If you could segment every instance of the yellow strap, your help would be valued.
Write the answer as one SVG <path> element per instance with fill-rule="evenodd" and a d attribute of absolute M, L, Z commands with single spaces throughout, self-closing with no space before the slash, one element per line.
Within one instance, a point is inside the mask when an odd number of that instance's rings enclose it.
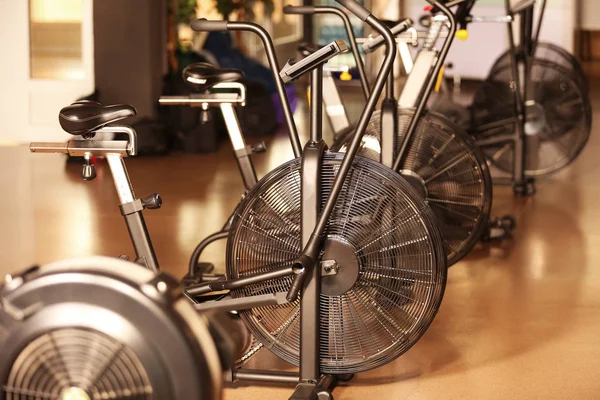
<path fill-rule="evenodd" d="M 445 66 L 442 66 L 439 72 L 437 81 L 435 87 L 435 91 L 436 93 L 440 91 L 442 80 L 444 77 L 444 72 Z"/>

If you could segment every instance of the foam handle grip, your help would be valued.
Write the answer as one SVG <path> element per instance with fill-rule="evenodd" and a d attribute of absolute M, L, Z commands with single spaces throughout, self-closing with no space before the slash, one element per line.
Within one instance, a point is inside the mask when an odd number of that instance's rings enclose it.
<path fill-rule="evenodd" d="M 195 31 L 202 31 L 215 32 L 224 31 L 228 30 L 227 21 L 223 20 L 208 20 L 204 18 L 199 19 L 195 20 L 190 23 L 190 27 Z"/>
<path fill-rule="evenodd" d="M 295 6 L 287 5 L 283 7 L 283 12 L 286 14 L 296 14 L 301 15 L 314 14 L 315 12 L 315 7 L 311 6 Z"/>
<path fill-rule="evenodd" d="M 335 0 L 340 4 L 349 10 L 353 14 L 363 21 L 365 21 L 372 14 L 368 10 L 354 0 Z"/>

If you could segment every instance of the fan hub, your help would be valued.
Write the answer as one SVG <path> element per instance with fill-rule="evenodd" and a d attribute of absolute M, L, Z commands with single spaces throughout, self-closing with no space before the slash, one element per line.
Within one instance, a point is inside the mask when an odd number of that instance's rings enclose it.
<path fill-rule="evenodd" d="M 542 105 L 533 100 L 526 101 L 526 121 L 524 126 L 525 134 L 529 136 L 533 136 L 539 134 L 546 127 L 547 123 L 545 111 Z"/>
<path fill-rule="evenodd" d="M 427 187 L 425 182 L 418 174 L 413 171 L 409 170 L 403 170 L 399 172 L 405 180 L 414 188 L 416 189 L 420 196 L 425 199 L 428 195 Z"/>
<path fill-rule="evenodd" d="M 91 397 L 82 389 L 78 387 L 69 387 L 62 390 L 59 396 L 59 400 L 91 400 Z"/>
<path fill-rule="evenodd" d="M 358 279 L 359 273 L 359 264 L 356 255 L 356 251 L 353 246 L 348 243 L 337 238 L 328 238 L 325 243 L 324 250 L 321 261 L 335 260 L 337 264 L 337 272 L 334 274 L 322 276 L 321 281 L 321 285 L 322 293 L 328 296 L 338 296 L 344 294 L 352 288 Z"/>

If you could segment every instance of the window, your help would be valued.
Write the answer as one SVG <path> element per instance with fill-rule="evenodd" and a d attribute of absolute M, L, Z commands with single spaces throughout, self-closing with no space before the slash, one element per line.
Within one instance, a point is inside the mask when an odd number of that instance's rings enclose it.
<path fill-rule="evenodd" d="M 82 34 L 83 0 L 29 0 L 30 59 L 30 76 L 34 79 L 59 80 L 79 80 L 84 78 L 82 51 Z"/>

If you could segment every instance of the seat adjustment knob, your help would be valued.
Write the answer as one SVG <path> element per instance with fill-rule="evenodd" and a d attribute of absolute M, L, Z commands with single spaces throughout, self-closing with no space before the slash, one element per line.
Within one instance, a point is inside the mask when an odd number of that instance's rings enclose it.
<path fill-rule="evenodd" d="M 162 205 L 162 199 L 160 195 L 156 193 L 154 193 L 149 195 L 142 198 L 141 200 L 142 204 L 145 209 L 159 209 Z"/>
<path fill-rule="evenodd" d="M 252 153 L 261 153 L 266 151 L 266 145 L 264 141 L 262 141 L 260 142 L 255 144 L 250 147 Z"/>
<path fill-rule="evenodd" d="M 81 172 L 82 179 L 87 181 L 95 179 L 97 175 L 95 166 L 92 162 L 92 158 L 90 154 L 86 153 L 84 156 L 84 163 L 82 169 L 82 174 Z"/>

